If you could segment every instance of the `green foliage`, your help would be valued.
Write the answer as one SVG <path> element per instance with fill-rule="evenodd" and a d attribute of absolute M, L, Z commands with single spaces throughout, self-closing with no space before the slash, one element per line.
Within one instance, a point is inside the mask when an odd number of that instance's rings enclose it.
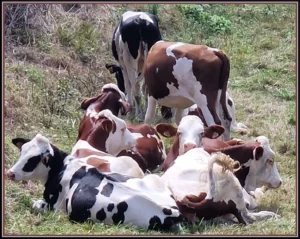
<path fill-rule="evenodd" d="M 290 102 L 287 109 L 288 113 L 288 123 L 292 125 L 295 125 L 296 123 L 296 103 L 294 102 Z"/>
<path fill-rule="evenodd" d="M 200 5 L 186 4 L 181 4 L 177 6 L 179 10 L 188 21 L 194 25 L 199 26 L 203 33 L 208 35 L 211 34 L 229 34 L 231 31 L 232 25 L 230 21 L 223 16 L 216 15 L 212 15 L 209 9 L 204 9 L 204 7 Z"/>
<path fill-rule="evenodd" d="M 295 91 L 292 91 L 284 88 L 282 89 L 277 89 L 276 94 L 274 94 L 280 98 L 290 101 L 293 100 L 293 102 L 296 98 L 295 93 Z"/>
<path fill-rule="evenodd" d="M 158 16 L 158 12 L 160 5 L 158 4 L 150 4 L 148 5 L 147 6 L 147 12 L 152 13 L 154 15 Z"/>
<path fill-rule="evenodd" d="M 76 26 L 75 30 L 72 30 L 69 25 L 62 25 L 58 26 L 57 31 L 57 35 L 60 42 L 63 46 L 67 47 L 71 47 L 75 49 L 75 51 L 83 62 L 87 62 L 91 61 L 91 58 L 95 52 L 99 51 L 99 47 L 100 31 L 99 33 L 93 24 L 82 22 L 77 26 Z"/>

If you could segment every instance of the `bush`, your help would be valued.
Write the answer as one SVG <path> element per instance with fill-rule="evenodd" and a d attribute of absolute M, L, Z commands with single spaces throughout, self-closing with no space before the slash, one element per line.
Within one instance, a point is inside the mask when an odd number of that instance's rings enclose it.
<path fill-rule="evenodd" d="M 223 34 L 227 33 L 226 34 L 230 33 L 232 25 L 231 24 L 230 20 L 226 19 L 224 16 L 220 16 L 212 14 L 209 12 L 209 8 L 201 6 L 202 5 L 184 4 L 180 4 L 182 5 L 178 5 L 178 8 L 181 13 L 185 17 L 187 21 L 194 25 L 199 25 L 200 29 L 201 29 L 203 34 L 207 34 L 208 35 L 220 33 Z"/>

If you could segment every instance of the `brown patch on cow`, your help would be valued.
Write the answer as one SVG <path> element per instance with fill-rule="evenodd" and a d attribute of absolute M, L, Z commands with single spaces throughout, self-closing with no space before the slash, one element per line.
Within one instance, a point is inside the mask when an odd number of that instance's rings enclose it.
<path fill-rule="evenodd" d="M 184 197 L 181 201 L 176 201 L 177 205 L 182 213 L 186 220 L 190 221 L 190 220 L 194 221 L 195 219 L 194 214 L 200 219 L 204 218 L 205 219 L 212 219 L 216 217 L 230 213 L 234 214 L 238 218 L 239 223 L 246 224 L 237 208 L 235 203 L 231 200 L 227 203 L 223 201 L 218 202 L 214 202 L 213 199 L 205 199 L 207 193 L 201 192 L 199 196 L 193 195 L 188 195 Z"/>
<path fill-rule="evenodd" d="M 102 156 L 111 156 L 111 155 L 104 152 L 101 152 L 88 149 L 77 149 L 73 156 L 77 158 L 84 158 L 91 155 Z"/>
<path fill-rule="evenodd" d="M 92 157 L 87 160 L 87 164 L 91 165 L 98 169 L 101 172 L 111 172 L 110 169 L 110 163 L 107 161 L 106 160 L 95 157 Z"/>
<path fill-rule="evenodd" d="M 177 127 L 173 126 L 172 124 L 164 123 L 160 123 L 155 126 L 157 132 L 161 134 L 163 136 L 167 138 L 174 137 L 176 135 L 177 131 Z"/>
<path fill-rule="evenodd" d="M 214 139 L 218 137 L 223 134 L 225 130 L 223 126 L 217 125 L 211 125 L 213 126 L 205 127 L 204 130 L 204 136 L 206 136 L 206 137 Z"/>

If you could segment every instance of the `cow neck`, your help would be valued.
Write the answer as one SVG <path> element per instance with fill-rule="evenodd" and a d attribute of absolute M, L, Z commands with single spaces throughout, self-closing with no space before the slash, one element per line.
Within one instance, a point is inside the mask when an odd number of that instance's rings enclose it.
<path fill-rule="evenodd" d="M 109 133 L 104 130 L 101 126 L 102 121 L 108 119 L 104 117 L 102 118 L 98 118 L 91 130 L 86 136 L 87 137 L 82 139 L 85 140 L 93 147 L 97 149 L 106 153 L 108 153 L 105 145 L 106 141 L 109 136 Z"/>
<path fill-rule="evenodd" d="M 119 107 L 118 102 L 121 98 L 120 93 L 113 89 L 104 89 L 103 92 L 102 96 L 95 102 L 94 110 L 98 113 L 104 109 L 110 109 L 112 113 L 113 114 L 117 116 L 119 111 Z"/>
<path fill-rule="evenodd" d="M 49 161 L 49 165 L 50 169 L 48 173 L 48 178 L 45 184 L 44 197 L 44 198 L 48 204 L 49 203 L 52 207 L 55 202 L 53 204 L 52 202 L 54 198 L 52 199 L 51 200 L 50 195 L 54 195 L 53 194 L 58 192 L 57 187 L 59 187 L 59 183 L 61 179 L 64 169 L 64 160 L 68 155 L 68 154 L 58 149 L 58 148 L 51 144 L 51 148 L 52 147 L 54 152 L 54 156 L 50 157 Z"/>
<path fill-rule="evenodd" d="M 247 176 L 249 175 L 250 167 L 251 166 L 245 165 L 249 160 L 253 160 L 253 151 L 257 145 L 255 144 L 250 144 L 246 143 L 248 144 L 236 145 L 227 147 L 220 150 L 223 153 L 230 156 L 233 159 L 241 164 L 241 168 L 233 174 L 235 174 L 235 175 L 238 179 L 242 187 L 244 187 Z"/>

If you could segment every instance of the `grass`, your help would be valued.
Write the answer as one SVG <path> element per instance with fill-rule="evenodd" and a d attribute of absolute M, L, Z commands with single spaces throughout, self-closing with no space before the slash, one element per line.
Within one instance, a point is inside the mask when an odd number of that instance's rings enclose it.
<path fill-rule="evenodd" d="M 250 140 L 259 135 L 267 136 L 273 149 L 276 153 L 276 163 L 284 183 L 279 189 L 267 191 L 260 205 L 260 210 L 270 210 L 278 213 L 281 217 L 245 226 L 212 223 L 203 221 L 197 225 L 184 225 L 182 234 L 227 235 L 295 235 L 296 231 L 296 134 L 296 71 L 296 37 L 295 32 L 296 4 L 202 4 L 198 5 L 152 4 L 145 5 L 133 4 L 84 4 L 76 11 L 65 12 L 58 3 L 48 7 L 52 17 L 39 15 L 29 28 L 17 28 L 6 36 L 8 40 L 5 64 L 5 154 L 4 165 L 7 170 L 18 160 L 19 150 L 10 142 L 13 137 L 33 138 L 39 131 L 49 138 L 51 142 L 66 152 L 70 152 L 77 136 L 78 125 L 84 113 L 79 110 L 80 102 L 86 97 L 90 97 L 98 93 L 104 83 L 115 82 L 113 77 L 105 68 L 105 63 L 114 62 L 111 52 L 111 39 L 114 28 L 122 13 L 127 10 L 139 9 L 157 14 L 162 35 L 165 40 L 204 44 L 222 49 L 229 56 L 231 65 L 229 90 L 232 94 L 236 105 L 237 120 L 246 124 L 251 132 L 247 135 L 232 134 L 232 137 Z M 70 222 L 67 217 L 61 213 L 34 214 L 31 210 L 32 201 L 42 198 L 43 186 L 35 181 L 25 185 L 5 180 L 4 233 L 12 235 L 107 235 L 126 234 L 135 235 L 156 234 L 169 235 L 165 233 L 143 230 L 128 226 L 106 226 L 100 223 L 75 224 Z M 169 139 L 165 141 L 167 150 L 173 141 Z"/>

